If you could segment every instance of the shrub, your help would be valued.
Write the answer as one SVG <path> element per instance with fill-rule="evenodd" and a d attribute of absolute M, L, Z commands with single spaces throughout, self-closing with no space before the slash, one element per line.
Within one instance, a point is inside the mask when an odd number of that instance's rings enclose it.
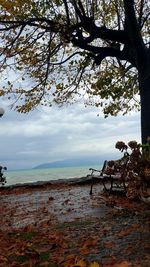
<path fill-rule="evenodd" d="M 118 141 L 114 147 L 118 149 L 125 154 L 123 154 L 123 157 L 116 163 L 121 165 L 124 160 L 126 161 L 126 165 L 124 165 L 124 168 L 126 168 L 125 176 L 126 175 L 125 179 L 127 187 L 126 188 L 126 196 L 132 199 L 139 197 L 147 191 L 146 189 L 149 187 L 150 181 L 150 137 L 147 138 L 147 143 L 143 145 L 144 144 L 139 144 L 135 141 L 130 141 L 127 145 L 123 142 L 122 141 Z"/>

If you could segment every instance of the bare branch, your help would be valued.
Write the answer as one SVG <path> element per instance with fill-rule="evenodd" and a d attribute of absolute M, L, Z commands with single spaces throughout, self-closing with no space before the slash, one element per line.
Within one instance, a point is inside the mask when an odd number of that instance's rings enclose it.
<path fill-rule="evenodd" d="M 72 54 L 64 60 L 56 63 L 55 62 L 50 64 L 54 65 L 59 65 L 63 64 L 68 61 L 73 57 L 78 54 L 81 54 L 81 52 L 76 52 Z"/>
<path fill-rule="evenodd" d="M 68 5 L 66 0 L 63 0 L 65 8 L 67 21 L 67 24 L 70 25 L 70 21 L 69 12 Z"/>
<path fill-rule="evenodd" d="M 140 9 L 139 15 L 138 24 L 139 28 L 141 28 L 142 22 L 143 10 L 144 4 L 144 0 L 141 0 Z"/>

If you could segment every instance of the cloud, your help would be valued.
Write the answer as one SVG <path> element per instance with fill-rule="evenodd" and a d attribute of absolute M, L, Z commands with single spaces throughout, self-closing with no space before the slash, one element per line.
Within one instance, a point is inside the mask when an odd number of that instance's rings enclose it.
<path fill-rule="evenodd" d="M 28 114 L 19 114 L 9 109 L 6 104 L 0 103 L 0 106 L 5 107 L 5 115 L 0 120 L 0 131 L 1 149 L 0 160 L 1 164 L 7 165 L 9 169 L 24 168 L 31 168 L 39 164 L 46 162 L 52 162 L 57 160 L 61 160 L 69 158 L 100 157 L 103 155 L 112 155 L 116 153 L 114 147 L 116 141 L 121 140 L 127 142 L 134 139 L 135 140 L 140 141 L 140 118 L 139 113 L 132 113 L 131 115 L 114 117 L 104 119 L 102 115 L 97 116 L 98 110 L 92 107 L 86 108 L 80 104 L 73 105 L 61 108 L 55 106 L 51 108 L 40 108 Z"/>

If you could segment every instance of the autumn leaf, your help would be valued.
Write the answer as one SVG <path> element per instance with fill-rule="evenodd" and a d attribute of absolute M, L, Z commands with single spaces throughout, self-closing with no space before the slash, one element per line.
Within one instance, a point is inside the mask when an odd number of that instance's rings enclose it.
<path fill-rule="evenodd" d="M 2 263 L 6 262 L 4 263 L 8 262 L 7 258 L 5 256 L 1 255 L 0 256 L 0 261 L 1 263 L 4 262 Z"/>
<path fill-rule="evenodd" d="M 88 248 L 82 248 L 81 250 L 80 248 L 80 252 L 82 255 L 86 255 L 90 254 L 90 249 Z"/>
<path fill-rule="evenodd" d="M 105 248 L 111 248 L 115 246 L 115 244 L 113 242 L 109 241 L 110 242 L 105 242 L 105 245 L 104 243 Z"/>
<path fill-rule="evenodd" d="M 124 229 L 122 230 L 116 234 L 118 238 L 123 238 L 125 236 L 129 235 L 133 230 L 131 227 L 130 228 Z"/>
<path fill-rule="evenodd" d="M 81 249 L 80 248 L 80 253 L 84 254 L 85 255 L 89 254 L 90 253 L 90 249 L 95 246 L 96 246 L 97 242 L 97 239 L 91 238 L 93 239 L 87 239 L 84 243 Z"/>
<path fill-rule="evenodd" d="M 86 240 L 83 245 L 84 248 L 89 248 L 96 245 L 97 243 L 97 239 L 92 238 L 87 240 Z"/>
<path fill-rule="evenodd" d="M 87 267 L 87 265 L 84 259 L 81 259 L 77 261 L 74 267 Z"/>
<path fill-rule="evenodd" d="M 64 259 L 60 259 L 62 260 L 58 263 L 60 263 L 62 267 L 74 267 L 75 266 L 75 262 L 77 262 L 77 260 L 75 259 L 77 259 L 76 255 L 72 254 L 69 255 L 68 254 L 65 260 Z"/>
<path fill-rule="evenodd" d="M 131 266 L 130 262 L 126 261 L 121 261 L 123 262 L 113 265 L 115 267 L 130 267 Z"/>
<path fill-rule="evenodd" d="M 100 265 L 98 263 L 94 261 L 94 262 L 91 263 L 89 267 L 100 267 Z"/>

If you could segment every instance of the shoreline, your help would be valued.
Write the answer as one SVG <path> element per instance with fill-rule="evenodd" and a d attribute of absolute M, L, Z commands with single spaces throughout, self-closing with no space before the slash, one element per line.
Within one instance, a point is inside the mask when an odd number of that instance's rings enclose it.
<path fill-rule="evenodd" d="M 8 190 L 20 188 L 32 188 L 45 187 L 51 185 L 79 185 L 90 184 L 92 182 L 92 178 L 89 176 L 84 176 L 82 177 L 69 178 L 63 179 L 54 180 L 44 181 L 39 181 L 27 183 L 19 183 L 11 185 L 5 185 L 0 187 L 0 191 L 3 190 Z M 96 181 L 95 182 L 96 184 Z"/>

